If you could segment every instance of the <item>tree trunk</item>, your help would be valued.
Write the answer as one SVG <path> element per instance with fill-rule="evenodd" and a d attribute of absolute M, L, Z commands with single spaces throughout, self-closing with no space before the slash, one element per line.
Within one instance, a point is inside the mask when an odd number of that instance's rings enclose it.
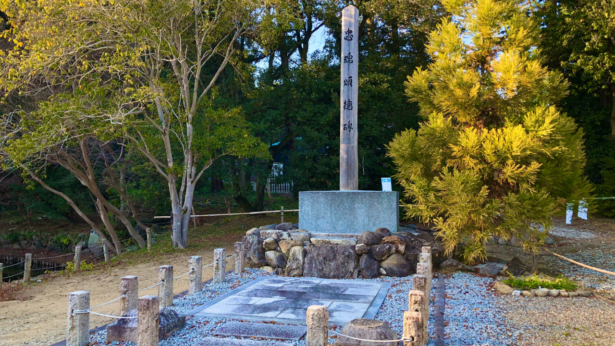
<path fill-rule="evenodd" d="M 615 84 L 611 84 L 612 97 L 612 110 L 610 118 L 611 132 L 611 140 L 614 147 L 615 147 Z"/>
<path fill-rule="evenodd" d="M 74 202 L 70 197 L 59 191 L 52 188 L 45 183 L 32 172 L 22 166 L 21 168 L 25 170 L 32 178 L 34 180 L 38 182 L 42 187 L 64 199 L 75 211 L 83 220 L 87 222 L 108 247 L 111 250 L 117 253 L 115 246 L 108 240 L 106 236 L 94 222 L 85 215 Z"/>
<path fill-rule="evenodd" d="M 106 207 L 105 209 L 104 205 L 98 198 L 96 202 L 101 219 L 111 237 L 113 242 L 115 245 L 115 250 L 116 254 L 120 254 L 122 250 L 122 246 L 118 236 L 111 222 L 108 217 Z"/>
<path fill-rule="evenodd" d="M 171 197 L 172 211 L 172 242 L 174 247 L 183 249 L 185 246 L 182 242 L 182 213 L 181 202 L 177 191 L 176 182 L 176 178 L 170 175 L 169 177 L 168 184 Z"/>

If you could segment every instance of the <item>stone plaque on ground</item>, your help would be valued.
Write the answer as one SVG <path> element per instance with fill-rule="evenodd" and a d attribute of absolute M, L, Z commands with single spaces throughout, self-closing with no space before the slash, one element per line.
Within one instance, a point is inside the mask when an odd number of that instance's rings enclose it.
<path fill-rule="evenodd" d="M 122 318 L 124 319 L 119 319 L 107 326 L 107 342 L 111 342 L 118 341 L 122 342 L 127 341 L 137 343 L 138 339 L 137 329 L 138 323 L 138 319 L 134 318 Z M 167 339 L 172 333 L 184 327 L 186 318 L 178 315 L 174 310 L 168 309 L 161 309 L 159 316 L 159 340 Z M 124 317 L 133 317 L 137 316 L 137 309 L 134 309 L 125 314 Z"/>
<path fill-rule="evenodd" d="M 298 340 L 306 334 L 307 330 L 307 326 L 301 326 L 285 325 L 262 323 L 230 322 L 219 326 L 213 333 L 215 335 L 243 337 L 251 337 L 282 340 Z"/>
<path fill-rule="evenodd" d="M 330 314 L 329 325 L 343 325 L 354 319 L 361 318 L 373 318 L 376 314 L 387 294 L 390 283 L 349 280 L 334 280 L 311 278 L 265 277 L 230 292 L 185 315 L 193 315 L 197 318 L 202 317 L 208 317 L 229 318 L 247 321 L 272 321 L 280 323 L 297 324 L 305 324 L 306 312 L 308 307 L 312 305 L 322 305 L 327 307 Z"/>

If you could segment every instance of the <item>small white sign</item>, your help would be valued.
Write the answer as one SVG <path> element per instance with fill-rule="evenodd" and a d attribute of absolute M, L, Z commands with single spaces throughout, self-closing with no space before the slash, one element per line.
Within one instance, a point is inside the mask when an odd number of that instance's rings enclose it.
<path fill-rule="evenodd" d="M 382 191 L 392 191 L 392 185 L 391 178 L 381 178 L 382 186 Z"/>
<path fill-rule="evenodd" d="M 578 212 L 578 217 L 585 220 L 588 220 L 588 215 L 587 217 L 588 209 L 588 205 L 586 201 L 585 200 L 581 200 L 579 203 Z"/>
<path fill-rule="evenodd" d="M 566 224 L 571 224 L 574 210 L 574 203 L 567 203 L 566 208 Z"/>

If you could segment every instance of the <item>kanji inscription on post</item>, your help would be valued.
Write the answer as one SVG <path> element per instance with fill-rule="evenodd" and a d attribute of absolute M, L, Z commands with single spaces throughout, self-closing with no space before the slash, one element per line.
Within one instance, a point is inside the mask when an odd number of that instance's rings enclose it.
<path fill-rule="evenodd" d="M 357 126 L 358 116 L 358 62 L 359 58 L 358 49 L 358 38 L 359 12 L 357 8 L 351 5 L 343 9 L 342 14 L 342 37 L 341 64 L 340 125 L 340 190 L 358 190 L 358 130 Z"/>

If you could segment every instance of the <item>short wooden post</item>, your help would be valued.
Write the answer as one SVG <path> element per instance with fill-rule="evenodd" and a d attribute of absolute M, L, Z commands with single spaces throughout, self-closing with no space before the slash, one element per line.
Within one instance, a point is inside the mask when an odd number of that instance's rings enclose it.
<path fill-rule="evenodd" d="M 235 264 L 234 273 L 238 275 L 242 272 L 244 271 L 245 263 L 245 259 L 244 246 L 242 242 L 237 242 L 234 244 L 235 260 Z"/>
<path fill-rule="evenodd" d="M 82 245 L 80 244 L 75 247 L 74 264 L 75 273 L 80 271 L 81 258 L 80 260 L 81 255 L 81 251 Z"/>
<path fill-rule="evenodd" d="M 25 259 L 24 272 L 23 281 L 24 283 L 28 283 L 30 279 L 31 275 L 32 261 L 32 255 L 31 253 L 27 253 L 26 255 L 25 253 Z"/>
<path fill-rule="evenodd" d="M 326 306 L 313 305 L 313 306 L 308 307 L 306 314 L 307 333 L 306 336 L 306 346 L 328 346 L 328 332 L 329 314 Z"/>
<path fill-rule="evenodd" d="M 165 308 L 173 305 L 173 266 L 169 265 L 164 266 L 160 266 L 159 271 L 158 280 L 163 283 L 159 287 L 159 291 L 158 296 L 159 298 L 160 308 Z"/>
<path fill-rule="evenodd" d="M 153 295 L 147 295 L 138 299 L 138 319 L 137 334 L 138 332 L 137 343 L 138 346 L 157 346 L 159 339 L 159 304 L 158 297 Z"/>
<path fill-rule="evenodd" d="M 151 228 L 146 228 L 147 244 L 148 253 L 149 252 L 151 252 L 152 244 L 152 233 Z"/>
<path fill-rule="evenodd" d="M 90 342 L 89 337 L 89 323 L 90 313 L 89 315 L 90 301 L 89 292 L 85 291 L 76 291 L 68 294 L 68 309 L 67 318 L 66 341 L 66 346 L 85 346 Z"/>
<path fill-rule="evenodd" d="M 283 225 L 284 221 L 284 208 L 285 207 L 281 206 L 281 222 Z"/>
<path fill-rule="evenodd" d="M 123 315 L 132 310 L 137 309 L 138 303 L 138 276 L 123 276 L 120 281 L 120 315 Z"/>
<path fill-rule="evenodd" d="M 106 244 L 103 244 L 103 250 L 105 262 L 108 263 L 110 259 L 109 252 L 108 248 Z"/>
<path fill-rule="evenodd" d="M 194 295 L 202 291 L 203 284 L 202 281 L 202 270 L 203 272 L 202 257 L 200 256 L 191 256 L 189 260 L 189 295 Z"/>
<path fill-rule="evenodd" d="M 415 312 L 421 312 L 423 321 L 422 328 L 422 334 L 421 339 L 423 342 L 422 346 L 427 343 L 428 339 L 427 328 L 427 322 L 429 318 L 429 306 L 428 301 L 423 291 L 414 289 L 414 290 L 409 291 L 409 302 L 408 311 Z"/>
<path fill-rule="evenodd" d="M 417 266 L 417 274 L 419 275 L 423 275 L 427 278 L 426 291 L 426 297 L 427 301 L 430 301 L 431 286 L 432 282 L 431 278 L 431 274 L 429 270 L 429 265 L 425 263 L 418 263 Z"/>
<path fill-rule="evenodd" d="M 0 285 L 2 284 L 3 280 L 3 263 L 0 263 Z"/>
<path fill-rule="evenodd" d="M 413 341 L 404 341 L 403 346 L 422 346 L 425 344 L 422 339 L 423 321 L 423 317 L 422 312 L 412 311 L 405 311 L 403 317 L 403 339 L 410 339 Z"/>
<path fill-rule="evenodd" d="M 223 248 L 219 248 L 214 250 L 214 272 L 213 283 L 221 283 L 225 282 L 226 255 L 226 250 Z"/>

